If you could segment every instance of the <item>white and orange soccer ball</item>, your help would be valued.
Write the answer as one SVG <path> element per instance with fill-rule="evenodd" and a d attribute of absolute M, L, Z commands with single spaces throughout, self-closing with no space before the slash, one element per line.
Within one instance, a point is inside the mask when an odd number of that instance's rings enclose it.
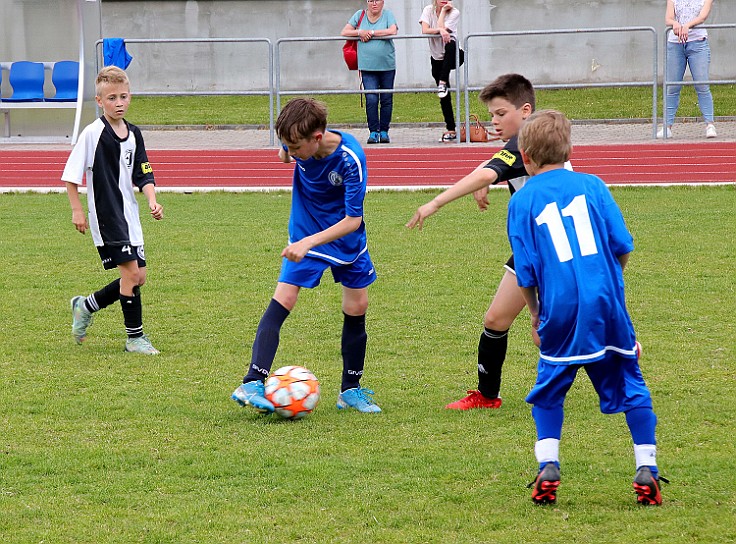
<path fill-rule="evenodd" d="M 320 388 L 318 380 L 312 372 L 302 366 L 285 366 L 273 372 L 265 382 L 265 396 L 274 406 L 277 414 L 287 419 L 299 419 L 305 417 L 315 409 L 320 397 Z"/>

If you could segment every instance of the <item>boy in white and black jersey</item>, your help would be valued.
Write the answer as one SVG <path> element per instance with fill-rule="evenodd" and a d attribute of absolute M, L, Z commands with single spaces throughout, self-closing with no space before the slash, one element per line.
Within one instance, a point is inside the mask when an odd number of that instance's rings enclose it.
<path fill-rule="evenodd" d="M 131 102 L 128 76 L 119 68 L 111 66 L 102 69 L 96 79 L 96 101 L 104 114 L 85 128 L 69 157 L 61 179 L 65 182 L 72 210 L 72 221 L 76 229 L 83 234 L 89 229 L 106 270 L 118 268 L 121 277 L 86 297 L 76 296 L 70 299 L 73 317 L 72 334 L 76 342 L 80 344 L 84 341 L 94 313 L 120 300 L 127 334 L 125 351 L 147 354 L 159 354 L 143 332 L 140 288 L 146 280 L 146 266 L 142 230 L 133 185 L 145 194 L 153 219 L 160 220 L 163 216 L 163 208 L 156 200 L 154 179 L 140 130 L 123 119 Z M 88 217 L 85 216 L 78 189 L 86 177 Z"/>

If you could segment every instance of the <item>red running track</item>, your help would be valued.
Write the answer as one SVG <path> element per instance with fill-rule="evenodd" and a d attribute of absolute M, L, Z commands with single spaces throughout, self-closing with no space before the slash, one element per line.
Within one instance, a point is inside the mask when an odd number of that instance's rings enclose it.
<path fill-rule="evenodd" d="M 575 146 L 571 160 L 576 170 L 597 175 L 609 184 L 716 183 L 736 183 L 736 141 L 681 144 L 661 143 Z M 209 188 L 290 187 L 293 166 L 278 162 L 275 149 L 219 151 L 195 150 L 150 150 L 149 155 L 159 188 Z M 468 173 L 496 150 L 495 146 L 459 146 L 455 148 L 366 148 L 370 187 L 418 187 L 450 185 Z M 60 177 L 69 152 L 65 151 L 16 151 L 0 149 L 0 189 L 15 188 L 25 189 L 62 187 Z"/>

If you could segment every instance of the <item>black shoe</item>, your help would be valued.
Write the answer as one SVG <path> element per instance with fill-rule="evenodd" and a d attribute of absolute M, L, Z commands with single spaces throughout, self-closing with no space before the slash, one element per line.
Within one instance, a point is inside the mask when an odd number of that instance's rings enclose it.
<path fill-rule="evenodd" d="M 634 490 L 637 495 L 637 503 L 644 505 L 661 505 L 662 501 L 659 482 L 670 483 L 665 477 L 654 478 L 649 467 L 643 466 L 637 470 L 633 484 Z"/>
<path fill-rule="evenodd" d="M 550 462 L 545 465 L 538 475 L 535 481 L 529 484 L 528 488 L 534 488 L 532 494 L 532 501 L 538 505 L 552 504 L 556 502 L 556 492 L 560 482 L 560 470 L 554 463 Z"/>

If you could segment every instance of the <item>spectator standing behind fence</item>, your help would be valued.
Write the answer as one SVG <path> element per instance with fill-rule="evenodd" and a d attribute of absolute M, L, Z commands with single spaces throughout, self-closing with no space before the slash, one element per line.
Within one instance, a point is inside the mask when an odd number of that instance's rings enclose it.
<path fill-rule="evenodd" d="M 358 49 L 358 67 L 365 90 L 376 90 L 393 89 L 396 70 L 394 40 L 374 40 L 378 38 L 396 35 L 398 31 L 397 22 L 392 12 L 384 7 L 384 0 L 367 0 L 367 9 L 357 11 L 350 19 L 341 32 L 342 36 L 359 38 Z M 389 131 L 393 106 L 393 93 L 366 93 L 366 114 L 370 133 L 367 144 L 390 143 Z"/>
<path fill-rule="evenodd" d="M 437 91 L 445 124 L 446 130 L 440 139 L 441 142 L 451 142 L 457 139 L 455 118 L 449 88 L 449 82 L 450 72 L 455 68 L 457 40 L 457 31 L 460 15 L 460 11 L 448 0 L 433 0 L 432 4 L 425 7 L 420 19 L 423 34 L 437 35 L 429 39 L 432 75 L 438 87 Z M 464 60 L 464 52 L 460 50 L 460 65 Z"/>
<path fill-rule="evenodd" d="M 667 51 L 666 78 L 668 82 L 682 81 L 688 65 L 694 81 L 708 81 L 711 56 L 707 30 L 696 26 L 705 22 L 709 15 L 713 0 L 667 0 L 665 23 L 673 28 L 668 34 Z M 706 138 L 715 138 L 717 134 L 714 124 L 714 101 L 708 84 L 695 85 L 699 108 L 706 124 Z M 665 125 L 656 133 L 659 138 L 672 136 L 671 130 L 680 101 L 681 85 L 668 85 L 665 101 Z"/>

